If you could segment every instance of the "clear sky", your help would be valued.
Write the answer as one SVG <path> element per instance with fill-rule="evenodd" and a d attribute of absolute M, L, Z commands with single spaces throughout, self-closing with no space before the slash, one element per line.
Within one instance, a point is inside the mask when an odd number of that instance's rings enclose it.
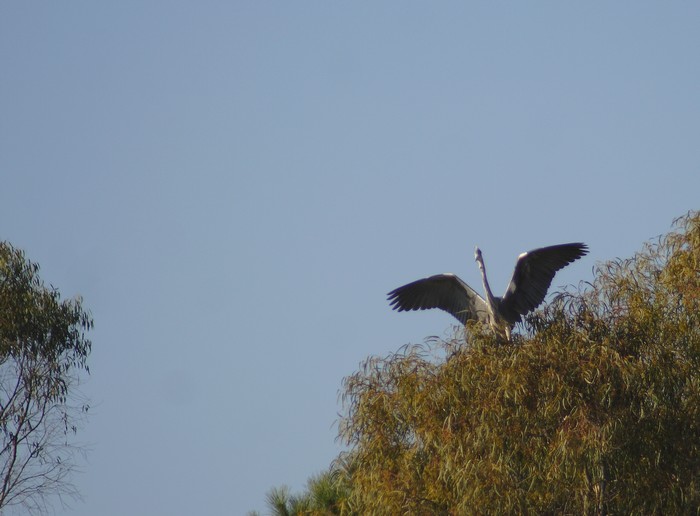
<path fill-rule="evenodd" d="M 594 262 L 632 254 L 644 241 L 668 230 L 672 219 L 700 205 L 700 4 L 695 2 L 444 2 L 220 1 L 18 2 L 0 3 L 0 235 L 42 266 L 42 277 L 68 297 L 80 294 L 95 318 L 91 374 L 81 389 L 92 400 L 92 416 L 80 437 L 92 450 L 75 480 L 85 499 L 57 515 L 241 515 L 252 509 L 265 510 L 264 492 L 283 483 L 299 491 L 309 476 L 326 468 L 342 446 L 335 441 L 340 382 L 368 355 L 395 352 L 402 344 L 449 332 L 453 320 L 444 312 L 392 313 L 385 299 L 388 290 L 423 276 L 452 270 L 481 291 L 472 248 L 482 247 L 492 286 L 502 292 L 520 251 L 573 240 L 589 243 L 591 254 L 558 274 L 554 286 L 590 279 Z"/>

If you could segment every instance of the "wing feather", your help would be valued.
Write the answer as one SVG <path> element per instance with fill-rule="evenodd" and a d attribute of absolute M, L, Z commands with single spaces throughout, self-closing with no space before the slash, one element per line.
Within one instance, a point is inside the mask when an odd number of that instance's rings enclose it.
<path fill-rule="evenodd" d="M 418 280 L 400 287 L 388 293 L 388 300 L 394 310 L 401 311 L 421 310 L 438 308 L 451 314 L 463 324 L 470 320 L 488 321 L 488 312 L 486 303 L 480 295 L 454 274 L 448 273 L 436 275 Z"/>
<path fill-rule="evenodd" d="M 520 315 L 524 315 L 533 310 L 542 303 L 557 271 L 589 253 L 588 248 L 584 243 L 569 243 L 536 249 L 520 255 L 516 263 L 512 278 L 502 299 L 501 308 L 505 315 L 515 320 L 520 320 Z"/>

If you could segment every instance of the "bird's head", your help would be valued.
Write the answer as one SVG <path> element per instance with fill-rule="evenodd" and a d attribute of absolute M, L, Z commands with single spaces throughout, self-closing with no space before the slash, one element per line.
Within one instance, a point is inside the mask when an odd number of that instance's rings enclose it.
<path fill-rule="evenodd" d="M 477 247 L 475 247 L 475 261 L 481 264 L 482 263 L 483 263 L 481 250 Z"/>

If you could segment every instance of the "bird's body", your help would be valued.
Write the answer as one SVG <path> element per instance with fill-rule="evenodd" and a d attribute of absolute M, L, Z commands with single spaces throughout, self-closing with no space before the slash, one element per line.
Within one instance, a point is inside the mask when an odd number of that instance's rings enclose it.
<path fill-rule="evenodd" d="M 476 247 L 475 258 L 481 271 L 486 300 L 453 273 L 441 274 L 415 281 L 391 291 L 387 296 L 392 308 L 398 311 L 420 310 L 438 308 L 450 313 L 464 325 L 470 320 L 477 320 L 489 324 L 493 330 L 510 340 L 512 327 L 525 315 L 541 304 L 557 271 L 588 253 L 588 247 L 582 243 L 570 243 L 536 249 L 522 254 L 518 258 L 511 280 L 504 295 L 500 297 L 493 296 L 487 278 L 484 264 L 480 248 Z"/>

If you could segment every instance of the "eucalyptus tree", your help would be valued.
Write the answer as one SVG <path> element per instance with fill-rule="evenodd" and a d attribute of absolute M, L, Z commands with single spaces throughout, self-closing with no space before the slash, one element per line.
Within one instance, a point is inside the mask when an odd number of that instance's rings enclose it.
<path fill-rule="evenodd" d="M 559 294 L 550 305 L 528 317 L 525 334 L 517 346 L 501 346 L 495 334 L 471 325 L 469 343 L 460 338 L 407 347 L 387 357 L 370 357 L 357 372 L 345 379 L 343 387 L 344 413 L 339 425 L 341 438 L 349 447 L 342 460 L 348 465 L 349 504 L 361 514 L 483 514 L 540 513 L 613 514 L 695 513 L 700 504 L 700 213 L 691 213 L 677 220 L 673 231 L 653 242 L 629 259 L 617 259 L 595 265 L 593 281 Z"/>
<path fill-rule="evenodd" d="M 80 299 L 63 300 L 55 288 L 46 286 L 38 276 L 39 266 L 27 259 L 23 252 L 4 242 L 0 242 L 0 513 L 5 507 L 18 506 L 29 512 L 42 512 L 51 506 L 56 497 L 78 496 L 78 491 L 72 483 L 71 474 L 75 470 L 77 455 L 84 450 L 72 439 L 86 419 L 88 405 L 75 391 L 81 372 L 89 372 L 87 360 L 92 345 L 85 333 L 93 327 L 92 317 L 83 307 Z"/>

